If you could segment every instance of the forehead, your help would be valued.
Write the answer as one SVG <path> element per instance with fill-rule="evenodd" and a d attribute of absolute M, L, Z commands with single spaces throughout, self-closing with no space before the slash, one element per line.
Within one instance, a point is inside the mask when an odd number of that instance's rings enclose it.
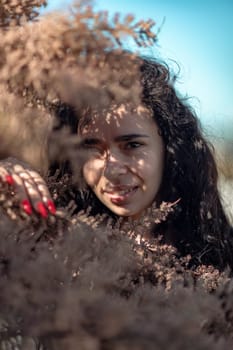
<path fill-rule="evenodd" d="M 102 137 L 112 133 L 115 137 L 119 134 L 126 133 L 124 134 L 131 133 L 150 132 L 157 128 L 155 123 L 152 117 L 152 112 L 145 107 L 141 105 L 134 107 L 127 105 L 122 105 L 118 106 L 115 106 L 108 109 L 104 109 L 100 111 L 92 112 L 90 116 L 89 115 L 90 120 L 83 126 L 81 132 L 80 130 L 81 135 L 94 135 Z"/>

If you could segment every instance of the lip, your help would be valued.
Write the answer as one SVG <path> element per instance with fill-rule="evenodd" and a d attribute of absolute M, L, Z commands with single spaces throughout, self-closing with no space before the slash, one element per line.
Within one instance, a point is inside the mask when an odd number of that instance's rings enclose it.
<path fill-rule="evenodd" d="M 105 195 L 107 195 L 112 203 L 120 205 L 128 202 L 135 193 L 139 187 L 140 186 L 119 186 L 109 189 L 107 189 L 103 191 Z"/>

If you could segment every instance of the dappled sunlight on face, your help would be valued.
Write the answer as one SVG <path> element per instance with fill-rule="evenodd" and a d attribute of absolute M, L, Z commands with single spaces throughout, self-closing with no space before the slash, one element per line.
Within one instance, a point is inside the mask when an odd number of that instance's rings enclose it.
<path fill-rule="evenodd" d="M 129 105 L 121 105 L 104 111 L 93 113 L 91 120 L 79 131 L 82 138 L 82 146 L 88 150 L 88 157 L 83 168 L 83 175 L 86 182 L 90 187 L 101 202 L 114 213 L 120 216 L 128 216 L 135 217 L 140 215 L 143 211 L 151 205 L 159 190 L 162 179 L 164 163 L 164 145 L 157 126 L 151 115 L 150 111 L 141 105 L 136 108 Z"/>

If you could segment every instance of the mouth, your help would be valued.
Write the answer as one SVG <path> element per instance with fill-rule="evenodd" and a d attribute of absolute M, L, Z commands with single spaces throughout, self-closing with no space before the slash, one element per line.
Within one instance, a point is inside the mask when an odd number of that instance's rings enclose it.
<path fill-rule="evenodd" d="M 129 187 L 118 187 L 110 189 L 105 190 L 103 191 L 105 195 L 107 195 L 112 203 L 120 205 L 120 204 L 124 204 L 126 202 L 131 199 L 131 198 L 135 193 L 139 187 L 140 186 L 131 186 Z"/>

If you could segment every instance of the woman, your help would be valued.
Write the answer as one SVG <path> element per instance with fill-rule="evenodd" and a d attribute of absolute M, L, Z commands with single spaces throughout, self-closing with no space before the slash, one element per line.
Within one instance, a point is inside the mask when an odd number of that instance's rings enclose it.
<path fill-rule="evenodd" d="M 232 248 L 232 230 L 223 209 L 217 187 L 217 171 L 215 162 L 209 146 L 203 136 L 197 119 L 190 107 L 177 95 L 167 68 L 153 60 L 141 59 L 140 69 L 142 90 L 141 103 L 136 106 L 132 104 L 113 105 L 106 110 L 86 110 L 78 120 L 71 115 L 61 121 L 61 125 L 68 123 L 73 131 L 78 133 L 82 140 L 81 146 L 88 151 L 88 156 L 83 166 L 82 174 L 87 186 L 85 193 L 77 191 L 76 199 L 80 208 L 92 205 L 92 214 L 107 213 L 114 217 L 123 217 L 138 220 L 149 207 L 155 203 L 158 207 L 162 202 L 177 203 L 165 222 L 153 225 L 152 236 L 162 235 L 164 241 L 175 245 L 181 255 L 191 254 L 193 265 L 201 263 L 212 264 L 218 268 L 233 267 Z M 55 214 L 55 208 L 45 185 L 39 176 L 22 165 L 8 165 L 2 162 L 1 172 L 10 184 L 14 181 L 18 195 L 23 200 L 22 205 L 26 213 L 30 215 L 35 208 L 44 219 L 50 213 Z"/>

